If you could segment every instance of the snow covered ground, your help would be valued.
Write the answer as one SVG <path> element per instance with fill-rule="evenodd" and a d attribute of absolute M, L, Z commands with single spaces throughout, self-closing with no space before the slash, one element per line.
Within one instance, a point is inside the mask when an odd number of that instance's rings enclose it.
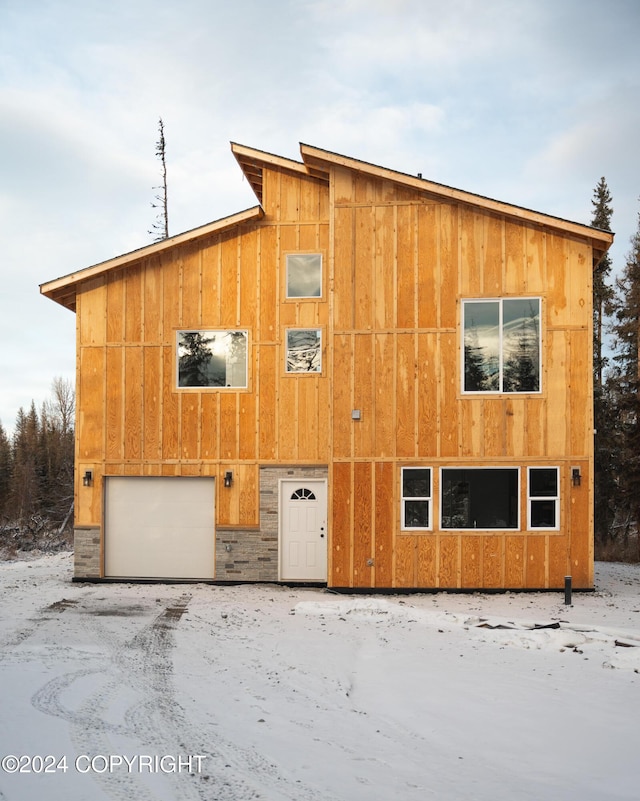
<path fill-rule="evenodd" d="M 341 596 L 314 589 L 294 589 L 269 585 L 225 587 L 198 585 L 71 584 L 71 554 L 59 554 L 28 561 L 0 563 L 0 797 L 4 801 L 196 800 L 245 801 L 421 801 L 425 799 L 477 801 L 610 801 L 640 798 L 640 566 L 598 563 L 595 593 L 573 595 L 573 606 L 565 606 L 563 593 L 517 594 Z"/>

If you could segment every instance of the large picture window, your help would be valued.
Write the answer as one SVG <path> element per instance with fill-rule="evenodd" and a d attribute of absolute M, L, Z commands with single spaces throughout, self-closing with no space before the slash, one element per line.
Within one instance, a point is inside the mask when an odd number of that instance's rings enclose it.
<path fill-rule="evenodd" d="M 541 319 L 539 298 L 511 298 L 498 300 L 463 300 L 463 343 L 464 349 L 463 392 L 493 392 L 514 393 L 539 392 L 541 387 Z"/>
<path fill-rule="evenodd" d="M 494 529 L 503 530 L 519 528 L 519 468 L 443 468 L 441 472 L 441 529 Z"/>
<path fill-rule="evenodd" d="M 320 329 L 291 329 L 286 331 L 286 373 L 319 373 L 322 369 L 322 338 Z"/>
<path fill-rule="evenodd" d="M 232 388 L 247 388 L 247 375 L 248 331 L 228 330 L 210 331 L 177 331 L 177 368 L 178 386 L 185 388 L 207 387 Z"/>
<path fill-rule="evenodd" d="M 408 468 L 402 468 L 401 474 L 402 494 L 401 526 L 402 530 L 432 529 L 431 516 L 432 474 L 431 468 Z"/>
<path fill-rule="evenodd" d="M 538 528 L 558 530 L 559 526 L 559 469 L 555 467 L 547 468 L 530 467 L 528 471 L 528 529 Z"/>
<path fill-rule="evenodd" d="M 295 254 L 286 255 L 286 298 L 319 298 L 322 294 L 322 255 L 317 253 L 305 254 Z"/>

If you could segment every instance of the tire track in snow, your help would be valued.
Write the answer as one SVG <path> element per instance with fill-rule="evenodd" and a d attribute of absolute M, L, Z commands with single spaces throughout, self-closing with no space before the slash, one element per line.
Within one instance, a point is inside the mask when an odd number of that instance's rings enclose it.
<path fill-rule="evenodd" d="M 123 642 L 104 625 L 105 611 L 94 613 L 81 605 L 54 604 L 46 609 L 62 612 L 70 608 L 74 621 L 99 642 L 106 653 L 100 656 L 101 666 L 70 671 L 49 681 L 32 696 L 32 705 L 40 711 L 66 721 L 69 725 L 70 736 L 78 754 L 101 755 L 109 754 L 206 755 L 202 762 L 202 772 L 197 774 L 164 774 L 156 779 L 154 788 L 136 773 L 88 774 L 107 797 L 116 801 L 192 801 L 199 799 L 224 801 L 322 801 L 317 792 L 298 783 L 292 786 L 276 767 L 253 750 L 241 747 L 215 734 L 214 744 L 201 726 L 193 725 L 175 698 L 172 652 L 175 645 L 174 630 L 187 609 L 191 596 L 184 595 L 169 603 L 131 638 Z M 108 717 L 127 695 L 143 699 L 127 705 L 118 722 L 109 722 Z M 82 699 L 74 710 L 64 701 L 66 692 Z M 137 745 L 123 750 L 123 737 Z M 123 614 L 112 609 L 114 615 Z"/>
<path fill-rule="evenodd" d="M 134 638 L 131 645 L 141 649 L 144 656 L 140 671 L 153 696 L 128 710 L 127 720 L 132 729 L 140 734 L 146 731 L 154 732 L 154 747 L 160 751 L 178 743 L 183 753 L 206 754 L 203 774 L 198 776 L 202 798 L 210 800 L 215 790 L 215 801 L 249 801 L 261 799 L 272 801 L 321 801 L 317 792 L 297 784 L 293 789 L 275 766 L 252 749 L 239 747 L 217 734 L 213 744 L 204 736 L 201 728 L 192 724 L 176 700 L 173 684 L 174 678 L 168 649 L 173 646 L 173 623 L 180 609 L 179 603 L 175 611 L 168 609 Z M 166 735 L 167 727 L 175 734 L 169 740 Z M 119 655 L 126 660 L 129 655 L 124 649 Z"/>

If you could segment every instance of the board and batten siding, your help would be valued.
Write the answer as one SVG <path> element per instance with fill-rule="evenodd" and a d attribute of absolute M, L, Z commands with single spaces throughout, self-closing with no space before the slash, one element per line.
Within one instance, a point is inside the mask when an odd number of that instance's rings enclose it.
<path fill-rule="evenodd" d="M 78 284 L 77 481 L 86 469 L 94 470 L 94 491 L 77 491 L 76 526 L 102 526 L 102 479 L 110 475 L 215 476 L 221 485 L 225 470 L 233 470 L 233 487 L 216 495 L 216 526 L 258 527 L 260 465 L 329 465 L 329 586 L 370 588 L 558 588 L 571 573 L 575 587 L 592 587 L 592 437 L 591 246 L 587 241 L 514 215 L 506 215 L 334 164 L 328 181 L 264 164 L 262 171 L 263 218 L 131 262 Z M 542 390 L 540 394 L 471 396 L 461 393 L 461 299 L 539 296 L 542 304 Z M 439 532 L 439 467 L 518 466 L 524 483 L 527 465 L 560 467 L 560 531 L 526 532 L 526 493 L 521 491 L 521 530 L 505 532 Z M 246 329 L 249 335 L 248 389 L 202 390 L 176 388 L 176 330 Z M 433 471 L 433 531 L 416 533 L 400 530 L 400 474 L 402 466 L 430 466 Z M 323 256 L 323 293 L 320 299 L 286 300 L 284 258 L 290 252 L 320 252 Z M 322 374 L 286 376 L 284 372 L 286 328 L 322 328 L 323 340 Z M 582 486 L 572 487 L 570 469 L 580 467 Z"/>
<path fill-rule="evenodd" d="M 445 202 L 364 174 L 337 167 L 333 168 L 334 220 L 332 435 L 332 551 L 330 584 L 347 587 L 536 588 L 563 586 L 564 575 L 572 575 L 575 587 L 592 587 L 592 394 L 591 287 L 592 253 L 589 243 L 459 203 Z M 461 298 L 541 297 L 542 305 L 542 393 L 521 395 L 465 396 L 461 391 Z M 514 466 L 521 467 L 520 532 L 439 532 L 439 467 Z M 526 532 L 526 466 L 560 467 L 560 531 Z M 413 465 L 433 467 L 432 532 L 400 532 L 400 467 Z M 581 469 L 581 487 L 573 487 L 569 475 L 573 466 Z M 351 409 L 360 410 L 360 420 L 351 420 Z"/>
<path fill-rule="evenodd" d="M 329 241 L 328 188 L 320 182 L 276 170 L 267 176 L 271 216 L 191 243 L 187 243 L 84 282 L 77 290 L 77 483 L 87 468 L 94 472 L 94 491 L 77 491 L 76 527 L 101 526 L 103 476 L 216 476 L 221 484 L 225 470 L 233 470 L 233 486 L 217 494 L 216 524 L 220 526 L 255 527 L 259 524 L 259 466 L 266 463 L 327 464 L 329 456 L 329 381 L 326 349 L 329 302 L 326 268 Z M 176 385 L 176 334 L 177 330 L 247 329 L 249 338 L 248 389 L 178 389 Z M 285 300 L 283 263 L 287 252 L 322 252 L 325 264 L 324 291 L 320 299 Z M 285 373 L 285 332 L 288 327 L 318 327 L 324 331 L 323 373 L 296 377 Z"/>

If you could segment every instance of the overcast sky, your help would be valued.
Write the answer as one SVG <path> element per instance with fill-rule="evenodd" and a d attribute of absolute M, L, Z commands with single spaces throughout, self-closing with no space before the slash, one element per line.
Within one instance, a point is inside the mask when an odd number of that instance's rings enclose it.
<path fill-rule="evenodd" d="M 230 140 L 295 159 L 303 142 L 490 197 L 589 224 L 594 186 L 605 175 L 613 197 L 614 267 L 622 267 L 640 211 L 640 2 L 633 0 L 328 0 L 0 0 L 0 339 L 0 422 L 10 432 L 18 409 L 46 400 L 54 377 L 75 378 L 75 314 L 39 295 L 39 284 L 151 243 L 155 213 L 150 204 L 160 177 L 155 148 L 159 115 L 164 119 L 167 144 L 170 231 L 173 235 L 253 206 L 256 202 L 229 149 Z"/>

